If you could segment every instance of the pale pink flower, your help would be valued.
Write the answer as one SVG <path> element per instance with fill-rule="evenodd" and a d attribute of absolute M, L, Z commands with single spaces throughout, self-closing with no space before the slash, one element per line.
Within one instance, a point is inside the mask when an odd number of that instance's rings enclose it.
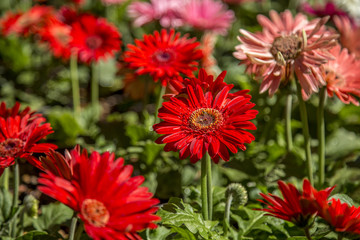
<path fill-rule="evenodd" d="M 305 16 L 299 12 L 294 18 L 289 10 L 279 14 L 272 10 L 270 13 L 270 19 L 262 15 L 258 15 L 257 20 L 263 28 L 262 32 L 254 34 L 240 28 L 241 35 L 238 38 L 241 44 L 237 46 L 234 55 L 238 59 L 243 60 L 245 64 L 250 63 L 247 70 L 253 70 L 255 75 L 262 78 L 260 89 L 261 94 L 269 89 L 270 96 L 276 92 L 282 80 L 288 81 L 294 72 L 301 86 L 303 99 L 307 100 L 313 92 L 317 92 L 320 87 L 326 84 L 322 74 L 322 64 L 326 63 L 331 57 L 327 50 L 334 46 L 336 42 L 337 35 L 326 31 L 324 25 L 328 18 L 316 19 L 309 22 Z"/>
<path fill-rule="evenodd" d="M 101 2 L 105 5 L 112 5 L 121 4 L 127 2 L 127 0 L 101 0 Z"/>
<path fill-rule="evenodd" d="M 184 5 L 186 0 L 151 0 L 151 3 L 145 2 L 132 2 L 128 8 L 128 13 L 130 17 L 134 19 L 134 26 L 141 26 L 147 23 L 151 22 L 155 20 L 159 20 L 161 26 L 167 28 L 171 27 L 175 28 L 183 25 L 183 21 L 180 13 L 180 9 L 182 9 Z"/>
<path fill-rule="evenodd" d="M 329 51 L 335 58 L 324 65 L 324 77 L 327 83 L 327 91 L 329 96 L 333 98 L 334 92 L 340 100 L 346 104 L 352 103 L 358 106 L 359 102 L 353 95 L 360 97 L 360 60 L 356 60 L 355 55 L 353 54 L 349 54 L 347 49 L 345 48 L 341 50 L 341 45 L 337 45 Z"/>
<path fill-rule="evenodd" d="M 227 9 L 226 5 L 221 2 L 216 1 L 212 0 L 188 0 L 182 10 L 182 16 L 186 24 L 198 29 L 203 30 L 207 30 L 224 35 L 230 27 L 235 18 L 233 11 Z"/>
<path fill-rule="evenodd" d="M 340 33 L 340 41 L 343 47 L 347 48 L 350 52 L 355 54 L 358 59 L 360 58 L 360 40 L 359 42 L 360 36 L 360 26 L 355 26 L 357 25 L 352 24 L 350 19 L 346 17 L 341 17 L 335 16 L 334 18 L 334 22 L 337 28 Z"/>

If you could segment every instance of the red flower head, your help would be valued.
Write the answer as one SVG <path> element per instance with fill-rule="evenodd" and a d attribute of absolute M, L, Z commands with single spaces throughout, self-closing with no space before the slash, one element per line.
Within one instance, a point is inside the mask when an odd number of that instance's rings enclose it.
<path fill-rule="evenodd" d="M 101 58 L 105 58 L 109 56 L 113 56 L 115 52 L 119 51 L 121 43 L 120 35 L 115 26 L 109 23 L 103 18 L 97 18 L 91 15 L 86 14 L 86 15 L 79 16 L 78 21 L 74 22 L 72 26 L 70 46 L 76 50 L 79 58 L 82 62 L 89 63 L 93 61 L 97 61 Z"/>
<path fill-rule="evenodd" d="M 243 35 L 238 38 L 241 44 L 236 47 L 235 57 L 241 60 L 246 60 L 242 63 L 249 64 L 247 70 L 254 70 L 254 74 L 259 78 L 263 79 L 260 88 L 261 94 L 269 89 L 269 94 L 273 95 L 279 87 L 282 80 L 288 81 L 295 72 L 301 86 L 303 99 L 307 100 L 313 92 L 317 92 L 319 87 L 325 85 L 325 81 L 322 76 L 321 71 L 321 65 L 327 62 L 331 57 L 327 51 L 336 44 L 337 35 L 325 31 L 324 25 L 328 18 L 316 19 L 309 22 L 305 16 L 300 13 L 293 17 L 290 11 L 288 10 L 280 14 L 274 11 L 270 11 L 270 19 L 262 15 L 258 15 L 258 22 L 263 26 L 263 32 L 254 34 L 242 29 L 239 32 Z"/>
<path fill-rule="evenodd" d="M 204 92 L 201 85 L 196 84 L 195 86 L 188 85 L 186 89 L 185 96 L 181 95 L 175 97 L 171 97 L 169 102 L 164 102 L 162 108 L 160 108 L 158 116 L 165 121 L 153 126 L 154 130 L 159 134 L 165 134 L 155 141 L 160 144 L 165 143 L 165 151 L 179 151 L 181 160 L 190 156 L 190 160 L 194 163 L 201 159 L 207 151 L 215 163 L 218 163 L 220 157 L 227 162 L 229 158 L 228 149 L 235 154 L 239 149 L 246 150 L 244 143 L 250 143 L 255 139 L 253 135 L 245 130 L 256 130 L 256 126 L 248 120 L 254 119 L 258 112 L 250 109 L 256 104 L 250 103 L 250 98 L 244 94 L 231 98 L 229 96 L 230 87 L 228 85 L 214 91 L 219 92 L 214 94 L 210 91 Z M 199 77 L 208 77 L 203 74 Z"/>
<path fill-rule="evenodd" d="M 56 149 L 58 146 L 48 143 L 37 143 L 37 142 L 53 132 L 49 123 L 44 123 L 45 121 L 41 114 L 36 114 L 32 112 L 27 108 L 21 112 L 18 112 L 19 106 L 18 102 L 12 109 L 6 109 L 6 105 L 2 103 L 0 109 L 0 168 L 5 168 L 13 165 L 16 158 L 23 158 L 33 165 L 41 169 L 42 169 L 41 164 L 38 159 L 31 155 L 34 153 L 45 153 L 50 151 L 50 149 Z"/>
<path fill-rule="evenodd" d="M 158 209 L 153 206 L 160 202 L 156 199 L 152 198 L 152 193 L 150 193 L 146 187 L 140 187 L 144 180 L 143 176 L 131 177 L 133 169 L 131 165 L 124 165 L 124 161 L 121 157 L 115 160 L 114 154 L 107 152 L 101 155 L 94 151 L 89 157 L 87 152 L 83 151 L 81 154 L 76 150 L 72 150 L 71 155 L 73 166 L 73 176 L 71 180 L 56 176 L 50 172 L 44 174 L 40 174 L 39 183 L 43 185 L 39 187 L 40 191 L 54 198 L 75 210 L 80 218 L 84 221 L 85 229 L 89 236 L 96 240 L 105 239 L 140 239 L 136 232 L 146 228 L 157 228 L 153 222 L 161 218 L 152 214 Z"/>
<path fill-rule="evenodd" d="M 288 221 L 292 222 L 298 226 L 303 227 L 308 226 L 310 220 L 314 215 L 318 214 L 319 209 L 320 209 L 327 204 L 327 199 L 334 187 L 328 188 L 327 189 L 318 191 L 312 187 L 309 181 L 306 178 L 303 183 L 303 189 L 302 194 L 297 190 L 295 186 L 289 183 L 287 184 L 282 181 L 278 181 L 278 185 L 284 199 L 269 193 L 268 195 L 261 193 L 260 194 L 265 200 L 257 200 L 266 204 L 268 208 L 266 209 L 256 209 L 267 212 L 272 216 Z"/>
<path fill-rule="evenodd" d="M 352 103 L 358 106 L 359 102 L 354 96 L 360 97 L 360 61 L 356 59 L 355 54 L 349 54 L 347 49 L 341 50 L 340 44 L 330 50 L 330 53 L 334 56 L 334 60 L 330 60 L 329 62 L 324 65 L 325 73 L 325 79 L 327 83 L 327 91 L 329 96 L 333 97 L 334 93 L 337 95 L 340 100 L 346 104 Z"/>
<path fill-rule="evenodd" d="M 358 40 L 360 37 L 360 26 L 357 26 L 352 23 L 348 17 L 343 17 L 335 16 L 334 18 L 334 22 L 336 26 L 336 27 L 340 33 L 340 41 L 342 46 L 346 48 L 352 53 L 356 55 L 357 59 L 360 59 L 360 43 Z"/>
<path fill-rule="evenodd" d="M 69 59 L 71 54 L 71 49 L 70 51 L 69 43 L 71 39 L 70 33 L 72 28 L 68 25 L 67 25 L 56 19 L 52 19 L 54 20 L 49 21 L 49 23 L 39 31 L 42 41 L 47 42 L 49 45 L 55 57 L 59 57 L 65 59 Z"/>
<path fill-rule="evenodd" d="M 71 25 L 75 22 L 76 22 L 79 16 L 78 12 L 74 9 L 68 6 L 62 6 L 58 11 L 56 15 L 56 18 L 63 23 L 67 25 Z"/>
<path fill-rule="evenodd" d="M 180 38 L 180 34 L 171 29 L 169 33 L 164 29 L 160 32 L 155 31 L 153 35 L 144 35 L 144 40 L 135 40 L 135 45 L 129 44 L 128 46 L 129 50 L 125 52 L 125 60 L 129 65 L 130 68 L 137 69 L 136 73 L 140 75 L 145 74 L 150 74 L 155 81 L 161 80 L 162 85 L 166 86 L 169 80 L 177 78 L 182 74 L 189 77 L 193 77 L 193 73 L 191 73 L 197 69 L 198 62 L 197 61 L 201 59 L 202 55 L 201 51 L 197 49 L 199 43 L 195 42 L 195 38 L 189 39 L 185 36 Z"/>
<path fill-rule="evenodd" d="M 319 214 L 322 218 L 330 224 L 336 232 L 351 235 L 355 234 L 360 235 L 360 208 L 356 208 L 354 205 L 350 207 L 347 203 L 343 203 L 338 199 L 333 199 L 329 200 L 327 205 L 323 206 Z"/>
<path fill-rule="evenodd" d="M 19 12 L 15 13 L 11 12 L 7 12 L 3 18 L 1 20 L 0 18 L 0 23 L 1 33 L 5 36 L 9 35 L 10 34 L 15 33 L 15 29 L 14 28 L 16 25 L 16 23 L 18 20 L 22 15 L 23 14 Z"/>

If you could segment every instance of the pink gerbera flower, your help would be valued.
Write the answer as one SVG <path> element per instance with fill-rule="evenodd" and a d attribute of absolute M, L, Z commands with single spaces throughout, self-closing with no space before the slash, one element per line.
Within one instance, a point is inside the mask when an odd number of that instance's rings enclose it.
<path fill-rule="evenodd" d="M 233 11 L 227 9 L 226 5 L 220 2 L 212 0 L 189 0 L 186 4 L 182 10 L 182 16 L 185 22 L 189 25 L 195 28 L 202 30 L 207 30 L 215 32 L 224 35 L 230 27 L 235 18 Z"/>
<path fill-rule="evenodd" d="M 359 102 L 353 95 L 360 97 L 360 61 L 355 59 L 355 54 L 349 54 L 347 49 L 341 50 L 340 44 L 330 50 L 330 53 L 334 56 L 334 60 L 330 60 L 327 64 L 324 65 L 325 73 L 325 77 L 327 84 L 327 90 L 328 94 L 332 97 L 335 93 L 341 101 L 347 104 L 352 103 L 358 106 Z"/>
<path fill-rule="evenodd" d="M 340 33 L 340 39 L 341 45 L 349 50 L 350 52 L 355 54 L 357 58 L 360 58 L 360 41 L 359 43 L 360 35 L 360 26 L 353 25 L 348 17 L 341 17 L 335 16 L 334 18 L 334 22 L 337 28 Z"/>
<path fill-rule="evenodd" d="M 175 28 L 183 25 L 183 20 L 180 13 L 180 9 L 182 9 L 186 1 L 180 0 L 151 0 L 151 3 L 143 2 L 135 2 L 130 5 L 128 9 L 128 13 L 130 17 L 134 19 L 134 26 L 141 26 L 147 23 L 151 22 L 155 20 L 159 20 L 161 26 L 167 28 L 171 27 Z"/>
<path fill-rule="evenodd" d="M 288 9 L 287 10 L 280 14 L 274 11 L 270 11 L 270 19 L 262 15 L 258 15 L 258 21 L 263 28 L 262 33 L 253 34 L 243 29 L 239 29 L 242 36 L 238 37 L 241 44 L 237 46 L 234 55 L 237 58 L 251 64 L 250 68 L 255 70 L 254 74 L 263 79 L 260 89 L 261 94 L 269 89 L 269 94 L 272 95 L 276 92 L 282 79 L 289 80 L 294 71 L 301 85 L 303 98 L 307 100 L 313 92 L 317 92 L 319 87 L 326 84 L 321 73 L 321 65 L 327 62 L 331 57 L 327 51 L 336 44 L 337 35 L 328 33 L 323 26 L 328 18 L 316 19 L 309 22 L 305 16 L 299 13 L 294 18 Z"/>

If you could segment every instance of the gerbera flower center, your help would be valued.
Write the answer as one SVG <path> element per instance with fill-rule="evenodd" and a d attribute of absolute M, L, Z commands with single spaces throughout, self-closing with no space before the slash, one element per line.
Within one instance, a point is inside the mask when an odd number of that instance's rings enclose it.
<path fill-rule="evenodd" d="M 102 44 L 103 40 L 98 36 L 91 36 L 86 39 L 86 45 L 91 49 L 95 49 L 99 48 Z"/>
<path fill-rule="evenodd" d="M 10 139 L 6 139 L 5 141 L 0 143 L 0 156 L 3 157 L 16 157 L 19 153 L 23 151 L 24 143 L 22 140 L 15 138 L 8 138 Z"/>
<path fill-rule="evenodd" d="M 85 199 L 82 204 L 81 211 L 82 214 L 85 219 L 94 226 L 97 227 L 105 227 L 108 222 L 110 217 L 110 213 L 109 212 L 103 203 L 97 200 L 93 199 Z"/>
<path fill-rule="evenodd" d="M 189 120 L 189 124 L 191 128 L 198 130 L 205 130 L 217 128 L 223 121 L 223 117 L 221 113 L 217 110 L 212 108 L 203 108 L 196 110 L 190 115 Z"/>
<path fill-rule="evenodd" d="M 282 53 L 280 54 L 282 55 L 284 60 L 287 61 L 293 59 L 294 59 L 298 56 L 301 51 L 302 45 L 302 39 L 295 35 L 292 35 L 288 36 L 283 36 L 275 38 L 273 42 L 272 46 L 270 49 L 271 54 L 273 55 L 276 60 L 277 61 L 281 61 L 281 59 L 278 59 L 278 53 Z"/>
<path fill-rule="evenodd" d="M 160 50 L 156 51 L 153 55 L 153 58 L 156 62 L 161 64 L 166 63 L 167 63 L 172 60 L 173 56 L 173 53 L 169 50 Z"/>

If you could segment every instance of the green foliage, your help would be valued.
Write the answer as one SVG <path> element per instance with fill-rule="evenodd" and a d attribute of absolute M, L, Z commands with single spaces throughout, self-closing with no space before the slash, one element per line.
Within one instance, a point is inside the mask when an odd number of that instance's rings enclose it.
<path fill-rule="evenodd" d="M 60 203 L 51 203 L 51 204 L 44 206 L 41 207 L 41 211 L 42 213 L 38 218 L 33 221 L 33 225 L 36 230 L 43 231 L 47 231 L 54 232 L 58 228 L 60 224 L 62 224 L 68 220 L 70 220 L 73 215 L 73 210 L 68 207 Z"/>
<path fill-rule="evenodd" d="M 57 240 L 58 238 L 47 234 L 46 232 L 40 231 L 31 231 L 21 236 L 16 238 L 16 240 Z"/>

